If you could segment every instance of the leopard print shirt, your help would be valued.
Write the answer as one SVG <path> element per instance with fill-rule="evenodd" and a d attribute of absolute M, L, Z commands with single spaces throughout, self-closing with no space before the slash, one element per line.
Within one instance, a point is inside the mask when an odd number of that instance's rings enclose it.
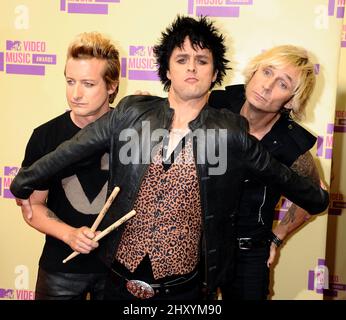
<path fill-rule="evenodd" d="M 199 257 L 199 248 L 202 224 L 202 217 L 199 186 L 193 154 L 191 138 L 186 143 L 185 148 L 181 149 L 174 162 L 166 172 L 162 163 L 162 144 L 158 148 L 141 185 L 134 207 L 137 213 L 126 225 L 115 258 L 133 273 L 144 257 L 148 254 L 155 279 L 176 275 L 186 274 L 195 270 Z"/>

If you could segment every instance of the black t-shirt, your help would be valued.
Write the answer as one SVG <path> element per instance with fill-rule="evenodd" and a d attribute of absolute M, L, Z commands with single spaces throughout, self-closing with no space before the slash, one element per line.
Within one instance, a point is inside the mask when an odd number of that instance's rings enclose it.
<path fill-rule="evenodd" d="M 45 189 L 49 191 L 47 203 L 48 208 L 55 213 L 58 218 L 68 224 L 74 227 L 91 226 L 99 213 L 106 200 L 109 163 L 108 160 L 108 153 L 102 155 L 98 155 L 90 159 L 83 163 L 68 167 L 53 178 L 48 182 Z M 46 240 L 40 260 L 39 265 L 45 270 L 49 272 L 84 273 L 101 273 L 106 272 L 106 268 L 96 255 L 97 249 L 88 254 L 81 254 L 64 264 L 62 262 L 73 250 L 62 241 L 48 235 L 46 235 Z M 44 155 L 55 149 L 58 145 L 74 136 L 81 129 L 72 122 L 70 112 L 66 112 L 35 129 L 27 145 L 22 166 L 28 166 Z"/>

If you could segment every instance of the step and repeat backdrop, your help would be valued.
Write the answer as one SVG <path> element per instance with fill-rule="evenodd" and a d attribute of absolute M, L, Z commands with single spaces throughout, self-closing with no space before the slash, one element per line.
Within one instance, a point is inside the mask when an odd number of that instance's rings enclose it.
<path fill-rule="evenodd" d="M 121 56 L 121 72 L 120 89 L 114 107 L 120 98 L 137 90 L 147 90 L 152 94 L 166 96 L 156 74 L 152 47 L 157 43 L 162 31 L 180 14 L 193 16 L 206 15 L 212 18 L 225 35 L 232 68 L 222 86 L 243 82 L 242 70 L 251 57 L 275 45 L 292 44 L 305 47 L 313 57 L 318 83 L 307 110 L 307 117 L 301 124 L 318 137 L 313 153 L 323 180 L 331 190 L 331 210 L 317 216 L 290 237 L 280 251 L 271 280 L 271 299 L 346 299 L 346 282 L 345 257 L 341 254 L 346 242 L 345 235 L 345 207 L 344 196 L 346 190 L 342 157 L 346 150 L 344 138 L 346 123 L 345 103 L 346 97 L 346 79 L 342 78 L 346 63 L 346 36 L 344 16 L 345 1 L 333 0 L 92 0 L 5 0 L 0 2 L 0 89 L 1 113 L 0 144 L 1 148 L 0 167 L 0 299 L 25 300 L 33 299 L 38 263 L 45 236 L 26 225 L 9 189 L 9 185 L 20 167 L 26 144 L 34 128 L 66 110 L 64 68 L 66 51 L 69 43 L 77 34 L 87 31 L 99 31 L 112 38 L 119 49 Z M 278 220 L 285 213 L 285 205 L 277 210 Z M 328 219 L 332 230 L 328 232 L 328 247 L 327 242 Z"/>

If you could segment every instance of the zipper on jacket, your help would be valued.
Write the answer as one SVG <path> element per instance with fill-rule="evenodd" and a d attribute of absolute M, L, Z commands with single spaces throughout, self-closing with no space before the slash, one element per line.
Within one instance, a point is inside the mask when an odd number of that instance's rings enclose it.
<path fill-rule="evenodd" d="M 206 287 L 207 291 L 209 290 L 208 287 L 208 273 L 207 246 L 207 242 L 205 234 L 206 234 L 205 229 L 205 216 L 206 200 L 204 196 L 203 198 L 201 187 L 201 182 L 202 182 L 200 169 L 198 164 L 197 163 L 197 152 L 196 137 L 193 137 L 193 151 L 196 170 L 199 186 L 199 192 L 200 194 L 202 214 L 201 213 L 202 225 L 202 232 L 203 236 L 202 237 L 201 249 L 202 251 L 204 246 L 204 280 Z"/>

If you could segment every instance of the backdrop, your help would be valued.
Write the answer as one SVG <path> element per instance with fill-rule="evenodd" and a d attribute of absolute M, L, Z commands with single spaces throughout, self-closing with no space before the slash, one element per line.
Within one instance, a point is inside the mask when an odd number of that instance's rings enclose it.
<path fill-rule="evenodd" d="M 313 152 L 324 182 L 330 186 L 334 127 L 338 128 L 336 135 L 339 156 L 333 166 L 332 212 L 334 224 L 331 263 L 326 265 L 327 213 L 317 216 L 288 240 L 282 248 L 273 274 L 271 290 L 273 299 L 323 299 L 323 288 L 330 298 L 345 298 L 345 258 L 340 255 L 341 248 L 345 241 L 341 234 L 345 229 L 340 222 L 345 205 L 343 198 L 345 187 L 342 183 L 342 155 L 344 151 L 342 137 L 346 127 L 345 102 L 346 80 L 338 76 L 340 48 L 346 44 L 345 27 L 343 23 L 345 0 L 120 0 L 2 0 L 0 6 L 0 76 L 1 104 L 0 211 L 1 215 L 0 236 L 0 299 L 33 299 L 38 261 L 45 237 L 25 224 L 9 190 L 9 186 L 21 163 L 26 144 L 34 128 L 66 110 L 65 83 L 63 72 L 67 46 L 76 34 L 86 31 L 100 31 L 113 38 L 120 51 L 122 66 L 120 90 L 116 102 L 123 96 L 140 89 L 159 95 L 165 95 L 156 76 L 152 48 L 160 36 L 160 32 L 170 24 L 178 13 L 192 16 L 207 15 L 213 18 L 226 37 L 233 70 L 227 74 L 224 85 L 243 82 L 241 71 L 251 57 L 270 47 L 283 44 L 293 44 L 303 46 L 312 53 L 317 77 L 317 87 L 308 106 L 307 117 L 303 125 L 319 138 Z M 341 84 L 338 89 L 338 111 L 335 118 L 337 81 Z M 279 220 L 285 210 L 285 205 L 277 211 Z M 332 281 L 328 284 L 329 276 Z"/>

